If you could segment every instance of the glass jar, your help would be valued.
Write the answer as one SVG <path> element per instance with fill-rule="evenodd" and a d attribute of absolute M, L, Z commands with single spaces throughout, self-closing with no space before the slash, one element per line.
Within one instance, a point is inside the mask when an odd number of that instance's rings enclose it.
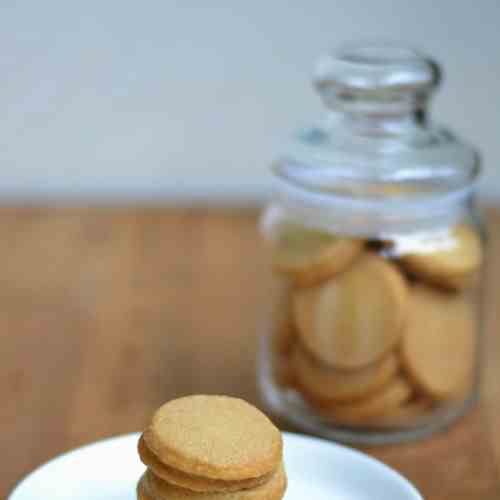
<path fill-rule="evenodd" d="M 259 384 L 270 410 L 302 429 L 331 439 L 371 444 L 393 442 L 421 437 L 446 426 L 466 412 L 478 397 L 481 284 L 484 233 L 472 200 L 479 171 L 478 154 L 456 138 L 449 130 L 435 125 L 428 117 L 426 106 L 441 77 L 438 65 L 430 59 L 410 49 L 382 44 L 346 46 L 319 61 L 314 83 L 328 109 L 322 122 L 298 133 L 285 154 L 274 163 L 275 196 L 261 218 L 262 231 L 272 246 L 272 268 L 279 282 L 279 297 L 275 300 L 271 325 L 263 339 L 259 363 Z"/>

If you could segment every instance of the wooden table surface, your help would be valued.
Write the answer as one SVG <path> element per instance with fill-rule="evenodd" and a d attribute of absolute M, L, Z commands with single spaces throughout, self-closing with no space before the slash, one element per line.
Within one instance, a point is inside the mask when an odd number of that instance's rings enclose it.
<path fill-rule="evenodd" d="M 267 266 L 267 252 L 258 234 L 255 215 L 249 212 L 146 210 L 55 210 L 0 209 L 1 312 L 0 345 L 0 447 L 3 456 L 0 480 L 1 499 L 26 472 L 57 454 L 90 441 L 143 428 L 152 411 L 165 400 L 189 393 L 222 393 L 241 396 L 259 405 L 255 381 L 256 334 L 268 301 L 272 281 Z M 500 214 L 489 211 L 491 241 L 489 255 L 486 360 L 481 404 L 464 419 L 445 433 L 422 442 L 367 450 L 415 481 L 427 500 L 500 500 L 500 335 L 500 295 L 496 293 L 500 272 Z"/>

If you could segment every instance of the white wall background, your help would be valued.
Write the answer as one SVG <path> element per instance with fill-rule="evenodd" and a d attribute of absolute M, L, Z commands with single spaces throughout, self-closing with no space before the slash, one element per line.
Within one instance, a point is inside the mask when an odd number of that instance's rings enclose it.
<path fill-rule="evenodd" d="M 379 37 L 404 40 L 431 53 L 445 65 L 446 84 L 434 103 L 435 115 L 480 147 L 484 155 L 486 173 L 482 186 L 484 197 L 500 200 L 500 30 L 500 0 L 463 1 L 459 0 L 265 0 L 242 1 L 146 0 L 27 1 L 0 0 L 0 203 L 36 201 L 118 202 L 125 201 L 173 202 L 199 200 L 252 202 L 265 196 L 269 181 L 267 166 L 278 151 L 279 141 L 294 128 L 318 117 L 322 104 L 312 90 L 309 79 L 315 58 L 324 50 L 350 39 Z"/>

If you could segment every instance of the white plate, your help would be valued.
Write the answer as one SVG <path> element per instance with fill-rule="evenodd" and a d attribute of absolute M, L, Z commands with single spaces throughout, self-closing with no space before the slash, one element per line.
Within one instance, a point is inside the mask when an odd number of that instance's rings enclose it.
<path fill-rule="evenodd" d="M 399 474 L 384 464 L 357 451 L 319 439 L 294 434 L 284 433 L 285 461 L 289 482 L 285 500 L 422 500 L 421 496 L 413 486 Z M 8 500 L 37 500 L 41 499 L 62 500 L 135 500 L 135 486 L 144 469 L 138 457 L 136 448 L 139 434 L 131 434 L 98 442 L 78 449 L 56 458 L 35 471 L 22 481 L 10 496 Z"/>

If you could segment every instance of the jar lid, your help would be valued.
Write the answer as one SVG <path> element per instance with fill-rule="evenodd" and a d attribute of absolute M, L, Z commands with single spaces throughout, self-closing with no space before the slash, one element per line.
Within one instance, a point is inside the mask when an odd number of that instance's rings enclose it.
<path fill-rule="evenodd" d="M 321 58 L 317 66 L 314 84 L 327 108 L 327 114 L 321 122 L 298 132 L 284 154 L 273 166 L 279 190 L 286 191 L 285 198 L 307 204 L 342 207 L 351 212 L 357 207 L 377 212 L 389 212 L 392 220 L 400 217 L 403 212 L 415 213 L 416 209 L 424 207 L 446 212 L 469 196 L 479 172 L 479 161 L 477 153 L 444 127 L 435 125 L 428 117 L 426 108 L 431 96 L 441 80 L 441 72 L 436 62 L 414 50 L 392 44 L 351 44 Z M 384 218 L 379 225 L 388 224 Z"/>

